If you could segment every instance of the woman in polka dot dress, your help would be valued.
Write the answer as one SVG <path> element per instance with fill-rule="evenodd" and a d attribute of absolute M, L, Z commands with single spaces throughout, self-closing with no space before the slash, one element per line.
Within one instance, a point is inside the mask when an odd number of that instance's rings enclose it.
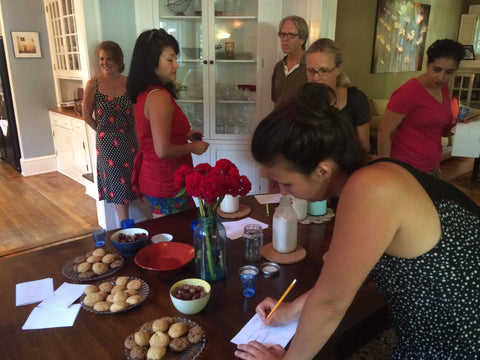
<path fill-rule="evenodd" d="M 276 299 L 266 298 L 255 309 L 266 327 L 275 323 L 299 318 L 295 336 L 286 351 L 278 345 L 267 347 L 257 341 L 238 345 L 235 355 L 242 359 L 313 359 L 337 328 L 359 290 L 369 276 L 383 295 L 399 341 L 392 355 L 395 360 L 425 360 L 480 359 L 480 207 L 454 186 L 395 159 L 374 157 L 361 150 L 351 126 L 332 105 L 335 94 L 328 88 L 320 84 L 306 84 L 297 97 L 282 104 L 257 125 L 251 144 L 253 157 L 263 166 L 267 176 L 278 183 L 282 194 L 290 193 L 297 198 L 316 201 L 339 196 L 332 239 L 317 281 L 311 289 L 291 302 L 284 303 L 267 319 L 269 313 L 276 303 Z"/>
<path fill-rule="evenodd" d="M 137 141 L 135 129 L 132 103 L 126 91 L 126 76 L 120 75 L 124 69 L 123 54 L 119 45 L 111 41 L 105 41 L 99 45 L 99 62 L 103 72 L 101 76 L 89 80 L 85 88 L 83 104 L 83 116 L 88 125 L 96 131 L 97 177 L 99 199 L 114 204 L 117 215 L 120 221 L 129 218 L 129 202 L 137 197 L 136 193 L 132 188 L 131 181 L 134 159 L 137 152 Z"/>

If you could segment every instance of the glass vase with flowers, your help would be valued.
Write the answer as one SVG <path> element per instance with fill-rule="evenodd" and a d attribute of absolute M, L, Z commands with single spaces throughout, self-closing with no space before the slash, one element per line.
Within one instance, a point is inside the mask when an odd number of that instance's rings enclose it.
<path fill-rule="evenodd" d="M 175 173 L 175 184 L 180 190 L 178 196 L 186 193 L 198 200 L 200 216 L 198 224 L 194 231 L 195 265 L 196 276 L 208 281 L 216 281 L 224 279 L 227 274 L 226 232 L 217 215 L 217 210 L 225 195 L 240 196 L 246 195 L 251 190 L 251 183 L 245 175 L 240 175 L 237 167 L 230 161 L 226 159 L 219 159 L 213 167 L 205 162 L 193 168 L 182 166 Z"/>

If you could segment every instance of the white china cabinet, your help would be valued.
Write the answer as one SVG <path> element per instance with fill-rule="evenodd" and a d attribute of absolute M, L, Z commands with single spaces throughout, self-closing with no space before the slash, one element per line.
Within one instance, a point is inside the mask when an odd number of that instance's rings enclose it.
<path fill-rule="evenodd" d="M 265 181 L 259 177 L 259 168 L 250 155 L 250 138 L 257 123 L 272 110 L 273 105 L 270 99 L 270 79 L 272 70 L 277 58 L 277 30 L 278 22 L 281 17 L 281 10 L 273 0 L 228 0 L 180 1 L 158 0 L 153 3 L 153 12 L 158 15 L 158 23 L 153 27 L 161 27 L 176 38 L 180 45 L 179 66 L 177 74 L 178 103 L 190 121 L 192 128 L 203 131 L 206 139 L 211 145 L 208 152 L 201 157 L 194 156 L 195 163 L 208 162 L 213 164 L 220 158 L 227 158 L 235 163 L 242 174 L 247 175 L 252 183 L 252 193 L 265 192 Z"/>
<path fill-rule="evenodd" d="M 44 0 L 52 63 L 52 67 L 56 91 L 58 108 L 51 108 L 50 117 L 58 171 L 87 186 L 93 185 L 83 175 L 92 172 L 89 144 L 87 137 L 87 131 L 85 122 L 77 117 L 67 115 L 69 107 L 74 106 L 74 100 L 78 95 L 78 89 L 82 89 L 84 81 L 88 76 L 88 54 L 86 44 L 83 17 L 83 4 L 81 0 Z M 62 109 L 60 114 L 54 110 Z M 71 114 L 75 115 L 72 108 Z"/>
<path fill-rule="evenodd" d="M 78 94 L 78 89 L 83 87 L 83 82 L 88 71 L 88 58 L 83 21 L 83 13 L 82 2 L 78 0 L 44 0 L 45 6 L 45 12 L 49 36 L 50 50 L 57 97 L 57 106 L 71 106 Z"/>

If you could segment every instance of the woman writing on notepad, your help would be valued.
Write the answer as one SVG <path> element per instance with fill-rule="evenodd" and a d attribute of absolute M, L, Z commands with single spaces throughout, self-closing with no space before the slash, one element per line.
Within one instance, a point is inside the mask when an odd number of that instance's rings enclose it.
<path fill-rule="evenodd" d="M 251 147 L 254 158 L 264 166 L 267 176 L 279 183 L 281 193 L 312 201 L 322 200 L 331 197 L 339 196 L 334 229 L 329 250 L 316 283 L 309 291 L 291 302 L 283 302 L 271 316 L 266 318 L 278 302 L 268 297 L 257 306 L 257 312 L 266 326 L 300 317 L 298 327 L 287 351 L 278 346 L 267 347 L 257 342 L 239 345 L 235 355 L 242 359 L 311 359 L 319 352 L 337 327 L 366 278 L 370 277 L 385 298 L 399 342 L 392 355 L 392 359 L 472 359 L 473 354 L 480 354 L 480 343 L 478 332 L 480 321 L 480 208 L 459 190 L 447 183 L 398 160 L 374 157 L 365 153 L 356 141 L 352 126 L 343 118 L 335 107 L 335 95 L 327 86 L 319 84 L 306 84 L 297 97 L 280 105 L 258 125 L 253 136 Z"/>

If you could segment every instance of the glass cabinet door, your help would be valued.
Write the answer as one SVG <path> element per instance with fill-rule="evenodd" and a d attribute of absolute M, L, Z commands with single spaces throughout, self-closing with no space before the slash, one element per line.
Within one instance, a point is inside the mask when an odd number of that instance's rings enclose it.
<path fill-rule="evenodd" d="M 215 71 L 210 75 L 215 84 L 215 123 L 211 125 L 211 132 L 218 137 L 244 137 L 251 133 L 255 124 L 256 100 L 257 54 L 257 37 L 258 1 L 225 0 L 221 11 L 215 10 L 213 33 L 209 37 L 214 39 L 215 50 Z"/>
<path fill-rule="evenodd" d="M 258 0 L 218 0 L 200 1 L 158 0 L 159 26 L 175 37 L 179 43 L 180 53 L 178 58 L 179 66 L 177 73 L 178 104 L 182 108 L 190 122 L 192 129 L 202 130 L 206 137 L 212 139 L 245 138 L 250 134 L 255 124 L 256 101 Z"/>
<path fill-rule="evenodd" d="M 78 38 L 75 15 L 74 0 L 55 0 L 46 2 L 46 11 L 49 28 L 53 42 L 55 71 L 60 76 L 66 76 L 70 77 L 81 76 L 80 51 L 78 45 Z"/>

